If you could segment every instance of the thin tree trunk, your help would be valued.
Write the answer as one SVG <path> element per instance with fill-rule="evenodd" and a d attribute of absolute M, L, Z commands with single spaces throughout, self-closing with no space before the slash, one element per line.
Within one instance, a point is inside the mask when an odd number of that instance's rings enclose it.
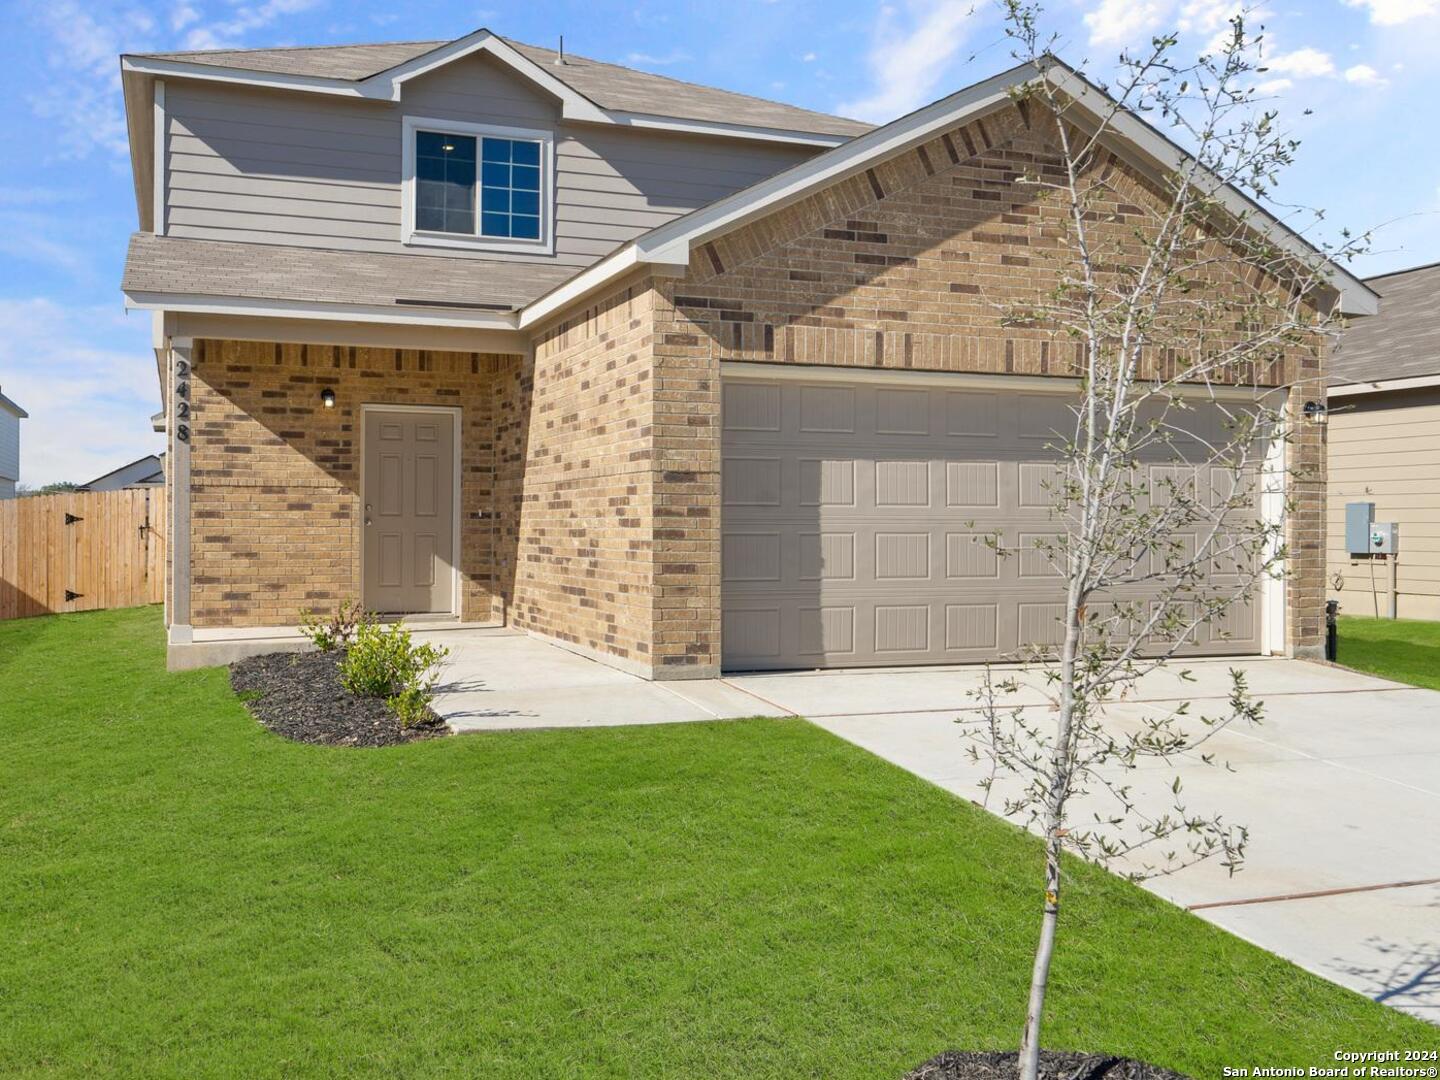
<path fill-rule="evenodd" d="M 1053 955 L 1058 923 L 1060 888 L 1059 861 L 1059 843 L 1052 826 L 1046 845 L 1046 890 L 1041 932 L 1034 959 L 1026 1019 L 1019 1055 L 1019 1080 L 1037 1080 L 1038 1074 L 1042 1019 L 1050 967 Z"/>

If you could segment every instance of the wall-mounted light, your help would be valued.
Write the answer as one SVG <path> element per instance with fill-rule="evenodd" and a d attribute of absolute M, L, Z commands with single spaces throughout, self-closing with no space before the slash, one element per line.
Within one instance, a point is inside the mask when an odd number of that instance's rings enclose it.
<path fill-rule="evenodd" d="M 1323 403 L 1315 401 L 1307 401 L 1303 407 L 1303 416 L 1307 422 L 1319 424 L 1326 422 L 1328 411 L 1327 406 Z"/>
<path fill-rule="evenodd" d="M 336 402 L 336 395 L 333 389 L 327 387 L 321 391 L 321 399 L 323 407 L 328 409 L 334 407 Z"/>

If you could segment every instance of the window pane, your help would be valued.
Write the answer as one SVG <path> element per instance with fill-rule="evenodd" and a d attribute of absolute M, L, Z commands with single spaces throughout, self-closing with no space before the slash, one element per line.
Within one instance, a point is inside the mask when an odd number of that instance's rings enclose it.
<path fill-rule="evenodd" d="M 539 216 L 514 215 L 511 219 L 511 235 L 518 238 L 533 239 L 539 239 L 540 233 Z"/>
<path fill-rule="evenodd" d="M 540 161 L 540 146 L 539 142 L 523 141 L 514 141 L 512 145 L 512 160 L 517 164 L 533 165 L 538 166 Z"/>
<path fill-rule="evenodd" d="M 512 140 L 486 137 L 483 141 L 483 159 L 487 162 L 508 162 L 512 160 Z"/>
<path fill-rule="evenodd" d="M 512 175 L 511 182 L 514 188 L 521 190 L 539 191 L 539 167 L 517 165 L 512 168 Z"/>
<path fill-rule="evenodd" d="M 416 210 L 415 227 L 419 230 L 474 234 L 474 219 L 476 138 L 440 132 L 416 132 Z"/>
<path fill-rule="evenodd" d="M 511 196 L 509 190 L 504 188 L 485 187 L 483 191 L 482 204 L 482 210 L 508 213 L 511 209 Z"/>
<path fill-rule="evenodd" d="M 511 180 L 511 166 L 504 163 L 487 162 L 482 165 L 482 182 L 487 187 L 509 188 Z"/>
<path fill-rule="evenodd" d="M 482 218 L 482 233 L 487 236 L 502 237 L 510 236 L 510 216 L 502 213 L 483 213 Z"/>
<path fill-rule="evenodd" d="M 516 214 L 539 215 L 539 192 L 513 191 L 511 195 L 510 209 Z"/>

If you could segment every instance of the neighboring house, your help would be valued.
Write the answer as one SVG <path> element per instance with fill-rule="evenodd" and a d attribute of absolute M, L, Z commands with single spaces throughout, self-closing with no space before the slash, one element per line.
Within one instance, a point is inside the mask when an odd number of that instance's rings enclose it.
<path fill-rule="evenodd" d="M 1351 557 L 1344 539 L 1345 504 L 1352 502 L 1374 503 L 1374 521 L 1398 523 L 1399 539 L 1395 564 L 1397 613 L 1401 618 L 1440 619 L 1440 263 L 1369 278 L 1366 283 L 1383 298 L 1381 313 L 1348 327 L 1334 353 L 1330 371 L 1328 568 L 1331 597 L 1340 601 L 1346 614 L 1383 616 L 1389 611 L 1391 566 L 1383 559 Z"/>
<path fill-rule="evenodd" d="M 1001 324 L 993 302 L 1043 281 L 1052 210 L 1017 180 L 1017 163 L 1054 159 L 1010 92 L 1040 76 L 1093 103 L 1107 99 L 1063 66 L 1014 68 L 880 128 L 507 41 L 483 30 L 451 42 L 126 56 L 122 68 L 140 218 L 122 284 L 130 306 L 154 311 L 157 355 L 167 379 L 173 579 L 168 602 L 172 663 L 200 663 L 216 642 L 295 623 L 298 611 L 357 597 L 371 610 L 516 626 L 649 678 L 692 678 L 732 669 L 981 661 L 1056 635 L 1057 584 L 1028 560 L 991 560 L 965 541 L 967 519 L 1015 544 L 1045 532 L 1045 444 L 1074 382 L 1052 376 L 1044 331 Z M 1297 487 L 1288 527 L 1292 575 L 1199 642 L 1204 652 L 1315 652 L 1323 637 L 1323 483 Z M 1124 227 L 1144 224 L 1156 173 L 1177 165 L 1179 150 L 1133 117 L 1122 117 L 1110 182 Z M 1294 361 L 1276 374 L 1294 408 L 1323 394 L 1323 370 Z M 1323 428 L 1305 425 L 1288 451 L 1292 465 L 1323 478 Z M 1337 267 L 1333 276 L 1344 311 L 1373 313 L 1375 296 Z M 1287 245 L 1300 241 L 1270 218 L 1264 226 Z M 1236 192 L 1220 192 L 1235 210 L 1256 213 Z"/>
<path fill-rule="evenodd" d="M 84 492 L 110 491 L 137 488 L 162 487 L 164 483 L 164 454 L 148 455 L 122 466 L 86 483 L 79 485 L 77 490 Z"/>
<path fill-rule="evenodd" d="M 20 406 L 0 392 L 0 499 L 16 497 L 19 474 L 20 420 L 28 418 L 28 414 Z"/>

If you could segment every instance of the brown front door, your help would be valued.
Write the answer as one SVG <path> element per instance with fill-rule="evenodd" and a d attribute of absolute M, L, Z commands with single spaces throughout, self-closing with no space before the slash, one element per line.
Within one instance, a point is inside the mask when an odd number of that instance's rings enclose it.
<path fill-rule="evenodd" d="M 364 561 L 363 604 L 370 610 L 391 614 L 449 613 L 453 611 L 455 497 L 455 419 L 453 413 L 438 411 L 408 411 L 375 409 L 364 412 Z"/>

